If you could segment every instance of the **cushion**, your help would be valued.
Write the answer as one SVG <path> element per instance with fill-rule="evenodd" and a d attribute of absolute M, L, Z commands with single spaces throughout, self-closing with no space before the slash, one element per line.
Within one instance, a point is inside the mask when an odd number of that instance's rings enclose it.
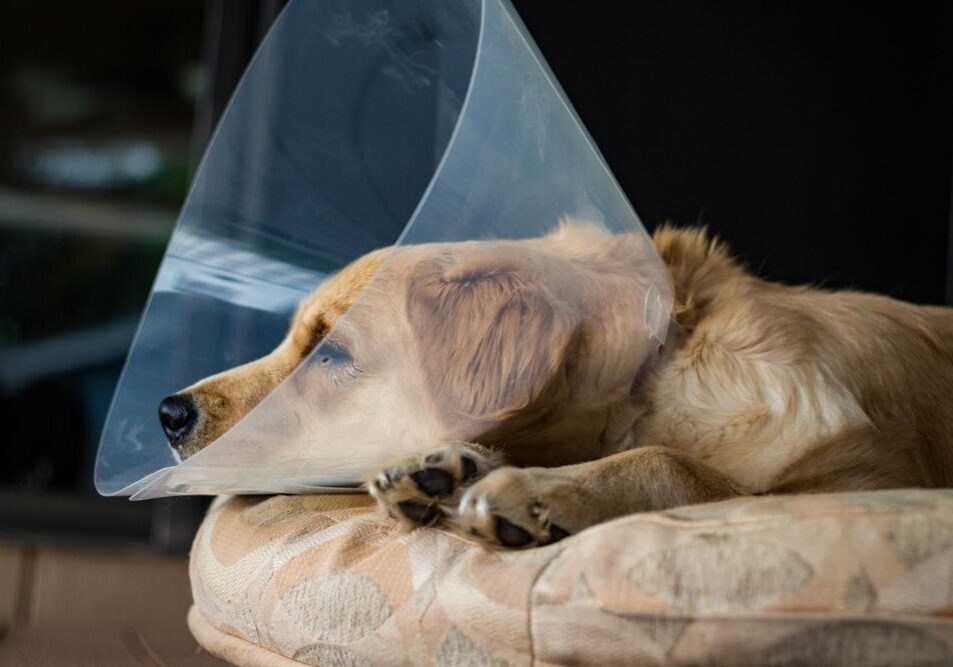
<path fill-rule="evenodd" d="M 592 528 L 548 547 L 522 551 L 493 551 L 439 528 L 401 532 L 362 495 L 244 497 L 218 498 L 193 542 L 191 576 L 195 604 L 188 620 L 197 640 L 210 652 L 239 665 L 456 665 L 555 664 L 946 665 L 953 664 L 953 490 L 893 490 L 821 495 L 750 497 L 625 517 Z"/>

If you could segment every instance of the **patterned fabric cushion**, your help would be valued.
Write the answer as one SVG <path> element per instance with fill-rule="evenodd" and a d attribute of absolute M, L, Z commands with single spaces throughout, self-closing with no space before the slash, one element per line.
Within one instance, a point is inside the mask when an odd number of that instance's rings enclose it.
<path fill-rule="evenodd" d="M 235 497 L 215 501 L 192 549 L 191 574 L 195 603 L 189 623 L 201 644 L 214 654 L 242 665 L 552 665 L 556 664 L 953 665 L 953 491 L 900 490 L 826 495 L 749 498 L 630 516 L 593 528 L 549 547 L 519 552 L 493 552 L 439 529 L 400 533 L 360 495 Z"/>

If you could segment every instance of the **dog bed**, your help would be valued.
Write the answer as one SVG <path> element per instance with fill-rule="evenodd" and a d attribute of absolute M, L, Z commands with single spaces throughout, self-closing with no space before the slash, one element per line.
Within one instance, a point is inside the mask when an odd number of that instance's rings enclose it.
<path fill-rule="evenodd" d="M 841 494 L 745 498 L 620 518 L 544 548 L 512 552 L 491 551 L 438 528 L 401 533 L 361 495 L 223 497 L 214 503 L 193 544 L 191 578 L 195 603 L 188 620 L 193 633 L 206 650 L 238 665 L 553 665 L 558 664 L 953 665 L 953 491 L 897 490 Z"/>

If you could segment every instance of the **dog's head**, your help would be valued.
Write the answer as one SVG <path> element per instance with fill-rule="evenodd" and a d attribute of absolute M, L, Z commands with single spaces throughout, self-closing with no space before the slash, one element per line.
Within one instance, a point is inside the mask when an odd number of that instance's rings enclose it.
<path fill-rule="evenodd" d="M 359 259 L 328 280 L 299 305 L 285 339 L 270 355 L 205 379 L 161 401 L 160 419 L 172 446 L 182 458 L 194 454 L 228 430 L 287 377 L 285 400 L 297 401 L 295 429 L 348 446 L 358 428 L 363 441 L 378 442 L 387 454 L 425 449 L 440 441 L 466 439 L 506 448 L 515 462 L 580 460 L 613 450 L 638 416 L 639 406 L 630 391 L 654 344 L 645 333 L 643 315 L 646 290 L 662 277 L 653 273 L 650 243 L 637 235 L 615 236 L 588 224 L 566 223 L 554 234 L 537 239 L 436 244 L 383 249 Z"/>

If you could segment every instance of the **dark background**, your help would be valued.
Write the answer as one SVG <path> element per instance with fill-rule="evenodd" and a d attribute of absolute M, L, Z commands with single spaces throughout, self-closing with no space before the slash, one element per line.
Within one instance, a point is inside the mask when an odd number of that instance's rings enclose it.
<path fill-rule="evenodd" d="M 872 290 L 919 302 L 949 302 L 951 167 L 953 163 L 953 5 L 939 1 L 880 7 L 840 4 L 599 2 L 516 0 L 515 4 L 647 227 L 666 221 L 707 224 L 761 275 L 779 280 Z M 0 9 L 0 407 L 6 463 L 0 469 L 0 533 L 143 542 L 165 549 L 186 548 L 204 501 L 191 499 L 137 503 L 97 497 L 91 486 L 97 436 L 132 332 L 196 161 L 243 68 L 282 0 L 35 2 L 8 0 Z"/>
<path fill-rule="evenodd" d="M 708 3 L 702 2 L 554 3 L 543 0 L 516 0 L 518 9 L 645 224 L 650 227 L 668 218 L 684 224 L 702 221 L 727 239 L 741 256 L 768 278 L 880 291 L 912 301 L 940 303 L 945 296 L 953 136 L 953 3 Z"/>

